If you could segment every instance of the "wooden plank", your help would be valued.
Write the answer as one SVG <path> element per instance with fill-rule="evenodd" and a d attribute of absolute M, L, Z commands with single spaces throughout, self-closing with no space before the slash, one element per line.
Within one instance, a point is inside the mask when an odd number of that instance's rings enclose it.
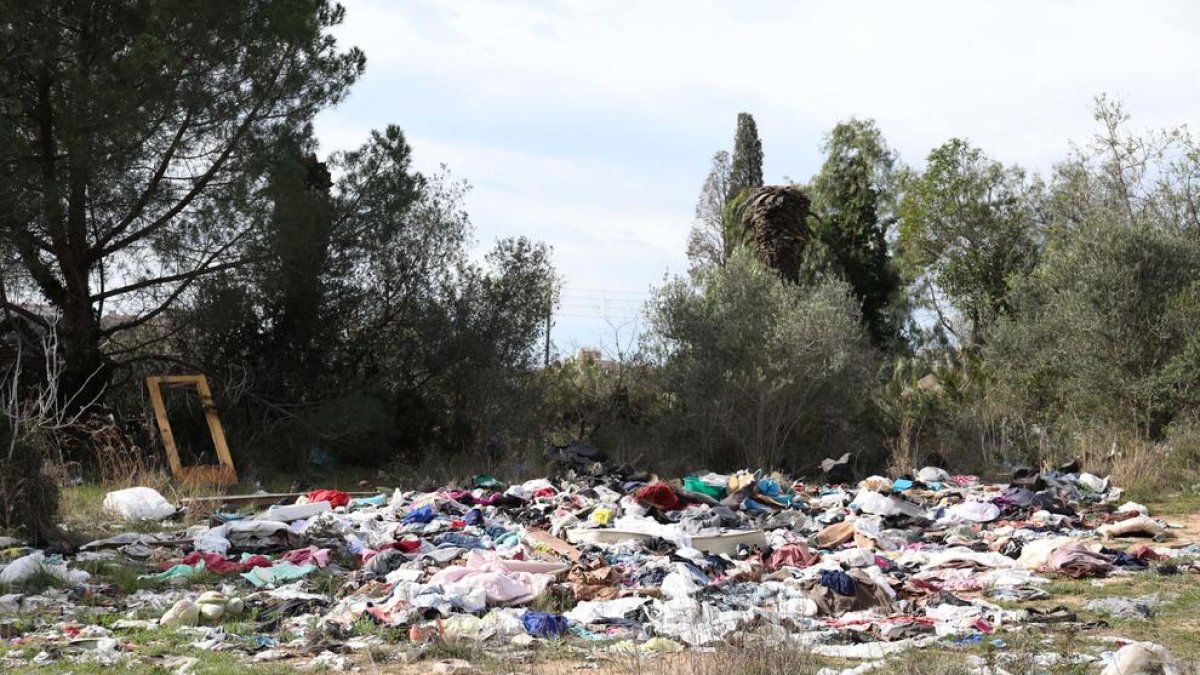
<path fill-rule="evenodd" d="M 240 495 L 216 495 L 184 498 L 179 501 L 183 504 L 200 503 L 242 504 L 251 505 L 266 502 L 274 503 L 286 499 L 294 500 L 300 497 L 307 496 L 308 492 L 295 492 L 293 493 L 271 493 Z M 380 495 L 379 490 L 369 492 L 347 492 L 352 497 L 370 497 Z"/>
<path fill-rule="evenodd" d="M 164 401 L 159 386 L 165 378 L 156 376 L 148 376 L 146 381 L 157 423 L 163 442 L 169 465 L 174 476 L 181 477 L 183 473 L 181 463 L 166 412 Z"/>
<path fill-rule="evenodd" d="M 212 439 L 214 444 L 221 469 L 220 476 L 220 484 L 237 484 L 237 475 L 234 465 L 206 376 L 198 375 L 195 383 L 200 395 Z"/>
<path fill-rule="evenodd" d="M 547 532 L 539 530 L 527 530 L 523 540 L 535 550 L 542 549 L 547 549 L 574 562 L 578 561 L 581 555 L 579 550 L 567 542 L 555 537 Z"/>
<path fill-rule="evenodd" d="M 206 376 L 202 374 L 192 375 L 150 376 L 145 379 L 172 474 L 183 483 L 228 485 L 236 484 L 238 480 L 234 464 L 212 396 Z M 186 467 L 182 464 L 167 415 L 161 388 L 164 384 L 178 386 L 193 385 L 198 391 L 217 455 L 218 464 Z"/>

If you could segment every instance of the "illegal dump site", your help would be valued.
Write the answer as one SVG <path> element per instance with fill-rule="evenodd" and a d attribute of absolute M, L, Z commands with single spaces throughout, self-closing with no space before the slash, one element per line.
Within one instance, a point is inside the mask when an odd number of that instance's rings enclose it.
<path fill-rule="evenodd" d="M 1200 673 L 1200 136 L 1180 122 L 1196 116 L 1195 49 L 1185 11 L 1105 12 L 1087 3 L 1030 3 L 970 17 L 983 3 L 814 10 L 815 3 L 605 2 L 479 2 L 47 0 L 0 4 L 0 673 L 547 673 L 1114 675 Z M 1071 67 L 1060 73 L 1050 52 L 1010 49 L 1010 36 L 1043 29 Z"/>
<path fill-rule="evenodd" d="M 1200 523 L 1180 505 L 1148 505 L 1127 500 L 1120 487 L 1076 464 L 1041 470 L 1020 467 L 1000 482 L 926 466 L 910 475 L 846 480 L 847 465 L 827 459 L 824 472 L 805 477 L 750 471 L 665 478 L 607 462 L 603 452 L 577 444 L 548 451 L 550 475 L 511 483 L 483 473 L 448 485 L 326 486 L 301 494 L 257 494 L 186 498 L 176 505 L 148 486 L 106 492 L 93 531 L 107 531 L 65 555 L 4 539 L 0 577 L 0 664 L 7 671 L 282 672 L 297 670 L 421 673 L 527 672 L 964 673 L 1189 673 L 1200 664 L 1196 611 L 1200 606 Z"/>

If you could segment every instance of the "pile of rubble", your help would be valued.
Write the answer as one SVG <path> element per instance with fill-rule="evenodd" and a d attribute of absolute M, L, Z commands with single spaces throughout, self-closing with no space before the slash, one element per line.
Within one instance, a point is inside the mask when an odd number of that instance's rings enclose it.
<path fill-rule="evenodd" d="M 128 533 L 90 543 L 66 559 L 8 543 L 0 578 L 0 628 L 6 614 L 60 614 L 45 630 L 6 630 L 3 639 L 47 646 L 30 660 L 41 663 L 77 653 L 114 663 L 130 655 L 120 641 L 122 630 L 192 630 L 199 646 L 240 650 L 257 661 L 321 654 L 325 668 L 350 663 L 337 655 L 387 638 L 363 629 L 364 624 L 397 631 L 387 635 L 419 645 L 444 640 L 480 641 L 501 650 L 560 639 L 586 645 L 591 653 L 657 654 L 751 638 L 795 646 L 828 657 L 878 660 L 903 651 L 940 643 L 991 640 L 998 630 L 1080 620 L 1068 609 L 1017 608 L 1017 603 L 1048 598 L 1042 587 L 1054 576 L 1099 577 L 1140 573 L 1185 574 L 1200 571 L 1190 560 L 1200 548 L 1173 538 L 1168 526 L 1099 477 L 1068 467 L 1048 472 L 1018 471 L 1007 484 L 991 484 L 931 467 L 901 478 L 870 477 L 854 485 L 803 482 L 760 472 L 702 473 L 667 482 L 572 455 L 575 465 L 561 480 L 537 479 L 510 485 L 479 475 L 468 485 L 360 496 L 327 489 L 260 510 L 219 510 L 210 524 L 159 534 Z M 127 518 L 167 519 L 176 510 L 152 489 L 137 488 L 109 494 L 105 506 Z M 1114 674 L 1136 662 L 1170 669 L 1171 656 L 1157 644 L 1133 643 L 1094 658 L 1098 667 Z M 142 573 L 138 591 L 122 594 L 83 569 L 99 565 L 135 567 Z M 75 606 L 85 602 L 95 616 L 114 615 L 120 619 L 72 624 Z M 55 579 L 60 590 L 19 592 L 36 575 Z M 221 627 L 230 622 L 254 622 L 249 636 L 226 633 Z M 1110 608 L 1113 612 L 1154 611 L 1151 599 L 1139 606 Z M 22 661 L 8 652 L 6 668 Z"/>

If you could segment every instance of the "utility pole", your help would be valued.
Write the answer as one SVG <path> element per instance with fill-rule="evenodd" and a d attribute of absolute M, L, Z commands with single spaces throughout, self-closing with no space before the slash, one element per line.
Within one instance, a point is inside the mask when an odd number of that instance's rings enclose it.
<path fill-rule="evenodd" d="M 550 361 L 551 335 L 551 324 L 553 304 L 548 304 L 546 314 L 545 340 L 544 367 L 548 368 Z"/>

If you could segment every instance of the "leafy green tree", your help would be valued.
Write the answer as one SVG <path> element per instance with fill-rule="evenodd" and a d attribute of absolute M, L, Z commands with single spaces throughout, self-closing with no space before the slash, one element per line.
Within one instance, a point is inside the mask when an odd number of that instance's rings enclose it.
<path fill-rule="evenodd" d="M 758 262 L 751 251 L 738 249 L 724 267 L 711 267 L 689 278 L 673 280 L 660 289 L 651 304 L 647 352 L 662 369 L 664 388 L 674 404 L 669 414 L 677 428 L 676 442 L 695 455 L 690 465 L 729 468 L 749 466 L 807 468 L 829 453 L 860 449 L 869 443 L 868 400 L 877 363 L 860 323 L 858 305 L 843 282 L 832 280 L 813 286 L 791 284 Z"/>
<path fill-rule="evenodd" d="M 1045 219 L 1045 246 L 1037 268 L 1017 284 L 1012 294 L 1012 311 L 997 324 L 984 356 L 997 388 L 1017 414 L 1053 430 L 1069 433 L 1092 427 L 1111 426 L 1158 438 L 1168 424 L 1194 411 L 1196 375 L 1200 372 L 1196 334 L 1200 333 L 1200 241 L 1196 219 L 1186 206 L 1193 198 L 1200 146 L 1183 128 L 1134 135 L 1127 131 L 1127 116 L 1119 106 L 1100 98 L 1095 114 L 1101 131 L 1056 167 L 1040 211 Z"/>
<path fill-rule="evenodd" d="M 174 340 L 177 353 L 240 384 L 229 400 L 234 412 L 275 431 L 252 445 L 271 445 L 273 458 L 288 462 L 315 445 L 353 462 L 394 458 L 394 449 L 469 448 L 479 444 L 484 429 L 508 428 L 526 419 L 519 406 L 534 407 L 526 391 L 547 312 L 554 301 L 557 286 L 547 247 L 523 239 L 499 241 L 482 266 L 471 261 L 471 227 L 461 203 L 467 186 L 440 174 L 425 176 L 411 169 L 411 150 L 399 128 L 389 126 L 357 150 L 329 158 L 338 179 L 330 184 L 322 164 L 294 147 L 275 161 L 267 187 L 273 203 L 260 254 L 254 263 L 201 284 L 177 322 L 186 329 Z"/>
<path fill-rule="evenodd" d="M 722 149 L 713 156 L 711 169 L 705 180 L 695 211 L 695 216 L 687 244 L 687 255 L 693 271 L 711 265 L 723 265 L 731 253 L 734 244 L 730 237 L 729 211 L 726 207 L 732 173 L 730 154 Z"/>
<path fill-rule="evenodd" d="M 728 185 L 725 202 L 731 201 L 747 188 L 758 187 L 764 185 L 763 172 L 763 150 L 756 123 L 751 114 L 743 112 L 738 114 Z"/>
<path fill-rule="evenodd" d="M 812 275 L 831 274 L 848 282 L 861 303 L 863 320 L 874 343 L 879 346 L 892 346 L 898 338 L 899 319 L 896 315 L 896 302 L 901 280 L 889 253 L 888 232 L 894 221 L 894 173 L 896 158 L 873 121 L 853 119 L 836 125 L 824 144 L 826 161 L 809 186 L 815 216 L 813 230 L 815 245 L 809 247 L 807 267 Z"/>
<path fill-rule="evenodd" d="M 343 20 L 343 8 L 323 0 L 215 1 L 189 4 L 139 0 L 87 3 L 56 0 L 37 3 L 5 3 L 0 29 L 0 241 L 19 258 L 23 279 L 10 285 L 1 301 L 12 311 L 40 320 L 24 306 L 43 297 L 58 314 L 65 368 L 61 390 L 66 400 L 84 404 L 103 394 L 119 361 L 109 351 L 118 334 L 145 324 L 169 309 L 200 278 L 247 263 L 246 244 L 260 234 L 261 219 L 248 216 L 259 184 L 262 152 L 273 147 L 279 134 L 301 128 L 320 110 L 342 99 L 365 65 L 359 50 L 340 51 L 329 31 Z M 101 324 L 107 309 L 125 318 Z"/>
<path fill-rule="evenodd" d="M 899 245 L 903 263 L 916 284 L 925 306 L 933 309 L 942 327 L 956 337 L 959 344 L 971 348 L 984 344 L 988 327 L 1009 309 L 1011 286 L 1032 269 L 1038 255 L 1032 190 L 1019 167 L 1006 167 L 960 139 L 953 139 L 930 152 L 924 170 L 906 177 L 900 207 Z M 958 315 L 948 316 L 940 304 L 943 297 Z"/>
<path fill-rule="evenodd" d="M 747 242 L 737 210 L 746 190 L 763 186 L 763 152 L 755 121 L 750 113 L 738 113 L 733 155 L 725 151 L 718 151 L 714 156 L 696 207 L 695 218 L 688 240 L 687 253 L 693 272 L 711 265 L 724 265 L 737 247 Z"/>

